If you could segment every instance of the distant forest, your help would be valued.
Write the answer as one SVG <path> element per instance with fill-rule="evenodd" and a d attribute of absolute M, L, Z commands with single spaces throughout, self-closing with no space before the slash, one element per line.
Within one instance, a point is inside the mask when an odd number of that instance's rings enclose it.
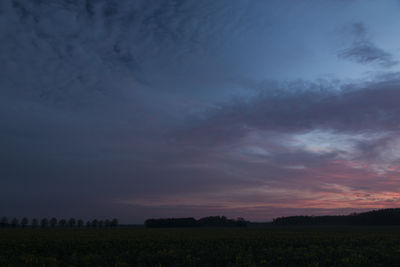
<path fill-rule="evenodd" d="M 46 218 L 39 219 L 40 221 L 36 218 L 29 220 L 26 216 L 20 220 L 17 218 L 13 218 L 9 221 L 7 217 L 3 217 L 0 221 L 0 228 L 12 227 L 16 228 L 17 227 L 21 227 L 23 228 L 28 227 L 35 228 L 39 227 L 43 228 L 52 227 L 52 228 L 59 227 L 118 227 L 118 219 L 115 218 L 110 220 L 109 219 L 103 220 L 98 220 L 96 219 L 85 222 L 81 219 L 70 218 L 69 220 L 63 219 L 58 219 L 54 217 L 50 219 Z"/>
<path fill-rule="evenodd" d="M 147 219 L 145 222 L 145 226 L 149 228 L 174 227 L 246 227 L 248 223 L 243 218 L 239 218 L 236 220 L 232 219 L 228 219 L 224 216 L 211 216 L 209 217 L 205 217 L 198 220 L 191 218 L 175 218 L 153 219 Z"/>
<path fill-rule="evenodd" d="M 274 225 L 278 226 L 293 225 L 400 225 L 400 208 L 387 209 L 375 210 L 359 213 L 354 213 L 347 215 L 306 216 L 297 216 L 279 217 L 268 223 L 252 223 L 242 218 L 234 219 L 229 219 L 224 216 L 211 216 L 202 218 L 197 220 L 191 217 L 187 218 L 171 218 L 149 219 L 145 221 L 144 226 L 148 228 L 188 227 L 241 227 L 265 225 Z M 119 226 L 118 218 L 102 220 L 93 219 L 85 222 L 81 219 L 69 218 L 71 219 L 44 218 L 40 219 L 34 218 L 30 220 L 26 217 L 20 219 L 16 218 L 9 219 L 3 216 L 0 220 L 0 228 L 14 228 L 19 227 L 24 228 L 28 227 L 33 228 L 77 227 L 95 228 L 106 227 L 115 227 Z"/>
<path fill-rule="evenodd" d="M 400 225 L 400 208 L 393 209 L 386 209 L 376 210 L 360 213 L 353 213 L 349 215 L 325 216 L 300 216 L 280 217 L 273 220 L 272 224 L 275 225 Z"/>

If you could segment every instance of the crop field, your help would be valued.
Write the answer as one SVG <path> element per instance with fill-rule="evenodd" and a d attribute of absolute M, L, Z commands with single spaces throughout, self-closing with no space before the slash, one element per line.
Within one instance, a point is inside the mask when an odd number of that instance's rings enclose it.
<path fill-rule="evenodd" d="M 128 228 L 102 229 L 59 229 L 0 229 L 0 266 L 400 266 L 400 227 L 268 227 L 264 228 L 226 228 L 164 229 Z"/>

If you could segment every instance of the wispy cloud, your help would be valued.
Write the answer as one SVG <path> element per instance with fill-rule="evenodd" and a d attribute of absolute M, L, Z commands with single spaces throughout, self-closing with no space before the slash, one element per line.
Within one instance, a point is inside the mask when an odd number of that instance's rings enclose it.
<path fill-rule="evenodd" d="M 398 64 L 398 60 L 390 53 L 378 47 L 372 42 L 368 36 L 368 32 L 366 26 L 361 23 L 356 23 L 351 26 L 351 32 L 355 39 L 351 46 L 340 51 L 337 54 L 339 58 L 351 60 L 358 63 L 365 64 L 376 64 L 382 67 L 391 67 Z"/>
<path fill-rule="evenodd" d="M 292 83 L 289 87 L 269 84 L 254 97 L 240 100 L 236 99 L 230 102 L 223 103 L 205 113 L 200 119 L 191 121 L 183 135 L 189 137 L 193 140 L 197 138 L 204 141 L 228 143 L 230 139 L 240 138 L 254 129 L 259 129 L 270 132 L 291 133 L 299 133 L 319 129 L 327 129 L 344 132 L 383 131 L 397 130 L 397 121 L 400 111 L 396 100 L 400 95 L 398 88 L 400 81 L 399 77 L 392 77 L 388 80 L 378 81 L 362 84 L 348 84 L 335 89 L 319 84 L 299 82 Z"/>
<path fill-rule="evenodd" d="M 398 64 L 393 55 L 377 47 L 373 43 L 366 41 L 362 42 L 358 42 L 354 43 L 351 47 L 340 51 L 338 55 L 340 58 L 352 60 L 358 63 L 365 64 L 376 63 L 383 67 L 390 67 Z"/>

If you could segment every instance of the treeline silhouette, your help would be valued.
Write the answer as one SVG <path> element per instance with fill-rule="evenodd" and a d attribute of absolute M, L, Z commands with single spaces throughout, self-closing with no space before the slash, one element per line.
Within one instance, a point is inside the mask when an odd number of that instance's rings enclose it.
<path fill-rule="evenodd" d="M 173 227 L 247 227 L 248 222 L 241 218 L 236 219 L 238 220 L 229 219 L 224 216 L 211 216 L 209 217 L 205 217 L 198 220 L 191 218 L 172 218 L 150 219 L 145 220 L 145 226 L 149 228 Z"/>
<path fill-rule="evenodd" d="M 36 218 L 31 219 L 30 221 L 27 217 L 23 217 L 20 221 L 17 217 L 10 220 L 6 217 L 2 217 L 0 221 L 0 228 L 12 227 L 17 228 L 15 227 L 20 227 L 24 228 L 28 227 L 35 228 L 39 227 L 43 228 L 52 227 L 50 228 L 61 227 L 76 227 L 80 228 L 85 227 L 94 227 L 92 228 L 101 227 L 117 227 L 119 223 L 118 224 L 118 219 L 115 218 L 110 220 L 109 219 L 103 220 L 96 220 L 98 219 L 90 220 L 85 222 L 81 219 L 70 218 L 69 220 L 63 219 L 58 219 L 54 217 L 50 219 L 46 218 L 43 218 L 39 220 Z"/>
<path fill-rule="evenodd" d="M 272 224 L 275 225 L 400 225 L 400 208 L 395 208 L 393 209 L 387 209 L 375 210 L 366 212 L 358 213 L 353 213 L 349 215 L 313 216 L 300 216 L 280 217 L 273 220 Z"/>

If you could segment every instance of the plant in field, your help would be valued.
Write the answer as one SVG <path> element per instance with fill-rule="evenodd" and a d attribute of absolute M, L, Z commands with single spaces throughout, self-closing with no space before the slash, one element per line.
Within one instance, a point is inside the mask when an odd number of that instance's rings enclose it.
<path fill-rule="evenodd" d="M 21 226 L 24 228 L 28 225 L 28 221 L 29 222 L 27 217 L 23 217 L 25 218 L 22 218 L 21 222 Z"/>
<path fill-rule="evenodd" d="M 57 224 L 57 219 L 54 217 L 50 219 L 50 226 L 54 228 Z"/>
<path fill-rule="evenodd" d="M 400 232 L 397 226 L 390 228 L 386 227 L 369 229 L 337 228 L 280 228 L 274 227 L 258 228 L 222 228 L 217 230 L 213 228 L 167 229 L 159 229 L 155 230 L 138 228 L 96 229 L 96 231 L 66 231 L 59 229 L 52 231 L 16 231 L 3 229 L 0 234 L 0 266 L 163 266 L 302 266 L 399 266 L 400 258 Z M 34 242 L 25 242 L 34 236 Z"/>

